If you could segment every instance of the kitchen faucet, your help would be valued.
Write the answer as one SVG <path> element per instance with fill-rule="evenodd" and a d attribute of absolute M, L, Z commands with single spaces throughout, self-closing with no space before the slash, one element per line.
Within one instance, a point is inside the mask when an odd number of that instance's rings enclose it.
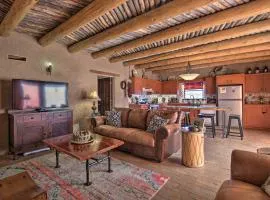
<path fill-rule="evenodd" d="M 195 104 L 195 99 L 194 95 L 190 95 L 190 97 L 192 100 L 192 106 L 196 105 Z"/>

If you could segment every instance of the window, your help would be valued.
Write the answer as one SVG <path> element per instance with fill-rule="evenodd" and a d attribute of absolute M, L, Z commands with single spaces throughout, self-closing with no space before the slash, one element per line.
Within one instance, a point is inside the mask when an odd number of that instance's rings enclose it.
<path fill-rule="evenodd" d="M 196 99 L 200 99 L 204 98 L 204 83 L 202 82 L 186 82 L 188 83 L 184 83 L 183 89 L 184 93 L 184 99 L 191 99 L 195 98 Z"/>
<path fill-rule="evenodd" d="M 185 90 L 184 93 L 184 98 L 187 99 L 193 99 L 193 97 L 196 99 L 200 99 L 204 98 L 204 90 L 202 89 L 187 89 L 189 90 Z"/>

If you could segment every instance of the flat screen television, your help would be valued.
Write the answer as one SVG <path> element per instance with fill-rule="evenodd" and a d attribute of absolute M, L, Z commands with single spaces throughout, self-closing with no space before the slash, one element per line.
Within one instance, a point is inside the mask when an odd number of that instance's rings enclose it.
<path fill-rule="evenodd" d="M 32 80 L 12 79 L 13 97 L 13 109 L 25 110 L 26 109 L 40 109 L 59 108 L 68 107 L 68 83 L 62 82 L 54 82 L 40 81 Z"/>

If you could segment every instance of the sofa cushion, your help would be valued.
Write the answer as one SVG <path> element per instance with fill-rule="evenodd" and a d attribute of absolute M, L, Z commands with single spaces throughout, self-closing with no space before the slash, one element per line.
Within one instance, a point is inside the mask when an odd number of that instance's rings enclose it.
<path fill-rule="evenodd" d="M 120 111 L 121 113 L 121 121 L 122 127 L 128 127 L 128 120 L 130 109 L 128 108 L 115 108 L 116 111 Z"/>
<path fill-rule="evenodd" d="M 116 129 L 116 127 L 108 125 L 101 125 L 97 127 L 94 129 L 94 132 L 104 136 L 109 136 L 113 129 Z"/>
<path fill-rule="evenodd" d="M 120 127 L 122 126 L 121 121 L 121 112 L 117 111 L 106 111 L 105 116 L 106 114 L 106 124 L 109 125 L 116 127 Z"/>
<path fill-rule="evenodd" d="M 151 120 L 147 128 L 147 132 L 154 133 L 155 133 L 155 131 L 161 127 L 166 125 L 168 122 L 168 120 L 156 115 L 151 119 Z"/>
<path fill-rule="evenodd" d="M 159 116 L 165 119 L 169 119 L 168 124 L 172 124 L 177 122 L 178 116 L 178 112 L 176 111 L 168 111 L 156 110 L 152 110 L 154 111 L 149 111 L 147 118 L 147 123 L 146 121 L 147 127 L 148 127 L 151 120 L 155 115 Z"/>
<path fill-rule="evenodd" d="M 127 142 L 141 145 L 145 146 L 154 147 L 155 145 L 154 138 L 153 134 L 150 133 L 139 129 L 131 128 L 118 128 L 113 130 L 112 131 L 113 135 L 111 136 L 113 137 Z"/>
<path fill-rule="evenodd" d="M 95 132 L 101 135 L 114 138 L 127 142 L 141 145 L 150 147 L 154 147 L 155 143 L 153 134 L 143 131 L 139 129 L 133 128 L 116 128 L 112 126 L 105 125 L 101 125 L 101 126 L 95 128 Z"/>
<path fill-rule="evenodd" d="M 136 128 L 144 130 L 146 130 L 146 117 L 147 119 L 148 110 L 136 109 L 132 110 L 131 110 L 129 114 L 128 123 L 128 127 L 132 128 Z"/>
<path fill-rule="evenodd" d="M 228 180 L 223 183 L 216 196 L 215 200 L 237 200 L 241 199 L 248 200 L 255 200 L 253 199 L 260 200 L 269 200 L 269 198 L 267 194 L 259 187 L 248 183 L 236 180 Z"/>

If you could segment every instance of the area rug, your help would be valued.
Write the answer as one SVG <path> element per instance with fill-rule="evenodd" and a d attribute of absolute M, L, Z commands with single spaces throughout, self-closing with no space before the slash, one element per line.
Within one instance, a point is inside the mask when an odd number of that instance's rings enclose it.
<path fill-rule="evenodd" d="M 35 182 L 42 188 L 47 191 L 48 199 L 55 200 L 82 200 L 86 199 L 95 200 L 117 200 L 150 199 L 165 185 L 169 178 L 153 171 L 144 169 L 120 160 L 112 159 L 112 165 L 113 173 L 107 173 L 107 160 L 90 168 L 90 179 L 93 183 L 89 186 L 83 186 L 86 180 L 85 163 L 77 160 L 66 155 L 60 154 L 60 162 L 61 168 L 55 169 L 55 154 L 48 154 L 46 155 L 12 165 L 0 168 L 0 179 L 25 171 L 29 173 Z"/>

